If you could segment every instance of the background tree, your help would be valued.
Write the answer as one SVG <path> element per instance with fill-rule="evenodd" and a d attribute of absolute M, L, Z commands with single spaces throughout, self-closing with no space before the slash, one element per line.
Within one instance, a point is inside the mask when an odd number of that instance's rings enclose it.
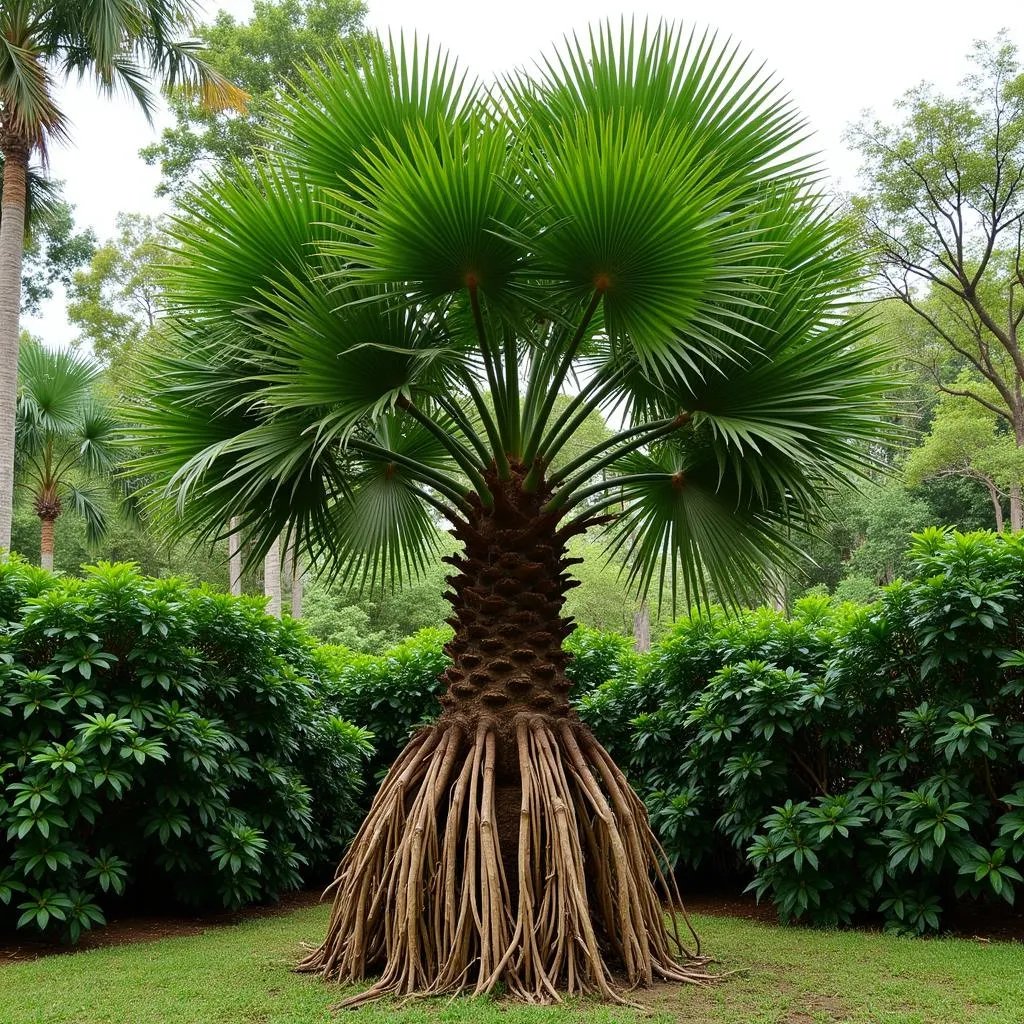
<path fill-rule="evenodd" d="M 1022 261 L 1022 218 L 1024 214 L 1024 83 L 1016 48 L 1003 34 L 990 44 L 977 43 L 971 59 L 975 69 L 956 96 L 943 96 L 926 84 L 909 91 L 899 105 L 903 117 L 897 125 L 865 119 L 848 136 L 863 158 L 865 191 L 855 204 L 866 225 L 867 244 L 879 253 L 878 271 L 886 289 L 926 324 L 959 360 L 953 376 L 965 365 L 995 390 L 995 398 L 969 386 L 958 387 L 938 371 L 935 383 L 945 392 L 969 397 L 1008 423 L 1016 445 L 1024 448 L 1024 358 L 1018 333 L 1024 312 L 1024 265 Z M 1018 531 L 1024 524 L 1020 485 L 1013 484 L 1010 495 L 1011 527 Z"/>
<path fill-rule="evenodd" d="M 118 234 L 93 251 L 88 267 L 75 271 L 68 294 L 67 314 L 69 321 L 80 330 L 79 341 L 88 345 L 93 355 L 117 377 L 127 374 L 133 357 L 156 326 L 160 301 L 160 268 L 173 260 L 173 252 L 168 249 L 157 219 L 143 215 L 121 213 L 117 219 Z"/>
<path fill-rule="evenodd" d="M 430 564 L 441 520 L 462 546 L 449 579 L 454 632 L 439 723 L 415 734 L 389 773 L 340 868 L 328 938 L 302 966 L 348 983 L 378 971 L 381 978 L 350 1003 L 390 993 L 505 990 L 531 1000 L 550 1000 L 560 987 L 618 998 L 613 976 L 628 984 L 705 979 L 704 959 L 686 953 L 662 902 L 678 898 L 660 863 L 642 804 L 603 748 L 570 710 L 563 639 L 574 627 L 564 616 L 571 539 L 604 522 L 606 549 L 623 557 L 635 590 L 665 589 L 740 604 L 761 592 L 766 574 L 819 519 L 822 496 L 838 481 L 866 471 L 885 427 L 885 357 L 863 344 L 871 326 L 846 314 L 861 264 L 845 228 L 813 196 L 811 169 L 794 154 L 805 129 L 787 101 L 733 51 L 667 29 L 603 29 L 565 51 L 534 78 L 518 77 L 484 91 L 444 57 L 368 44 L 303 74 L 300 89 L 281 106 L 268 159 L 248 176 L 239 167 L 185 198 L 188 219 L 176 230 L 183 260 L 170 276 L 168 336 L 139 375 L 139 470 L 162 480 L 180 518 L 173 528 L 218 537 L 237 515 L 259 559 L 281 535 L 295 533 L 313 565 L 351 581 L 405 580 Z M 617 412 L 621 426 L 555 469 L 555 458 L 595 411 Z"/>
<path fill-rule="evenodd" d="M 171 97 L 170 106 L 176 123 L 163 131 L 160 141 L 140 151 L 147 163 L 160 165 L 162 177 L 157 193 L 177 195 L 202 172 L 231 166 L 234 161 L 251 163 L 269 115 L 285 84 L 295 78 L 295 67 L 320 59 L 321 54 L 334 48 L 343 38 L 360 35 L 367 6 L 360 0 L 256 0 L 250 20 L 242 23 L 221 9 L 212 24 L 198 26 L 197 34 L 209 63 L 251 96 L 245 115 L 214 111 L 187 97 Z"/>
<path fill-rule="evenodd" d="M 115 438 L 120 426 L 93 394 L 99 370 L 92 364 L 70 352 L 49 350 L 30 341 L 21 348 L 19 367 L 20 386 L 17 407 L 16 456 L 16 483 L 30 492 L 34 511 L 41 524 L 40 565 L 52 571 L 54 562 L 54 524 L 67 506 L 82 518 L 88 542 L 95 543 L 103 536 L 107 524 L 98 480 L 108 484 L 116 463 Z"/>
<path fill-rule="evenodd" d="M 0 200 L 0 551 L 10 547 L 22 264 L 30 156 L 35 153 L 44 158 L 49 140 L 66 136 L 68 124 L 54 97 L 56 81 L 73 75 L 93 77 L 103 92 L 125 89 L 149 116 L 155 103 L 147 82 L 150 75 L 158 76 L 168 89 L 199 95 L 212 108 L 242 107 L 246 96 L 204 62 L 198 45 L 178 38 L 193 26 L 194 0 L 125 0 L 117 4 L 82 4 L 66 0 L 23 0 L 0 6 L 0 152 L 3 156 L 3 191 Z"/>
<path fill-rule="evenodd" d="M 944 393 L 940 399 L 929 431 L 921 445 L 911 452 L 906 464 L 906 480 L 912 485 L 937 476 L 956 476 L 979 481 L 985 486 L 991 500 L 996 530 L 1002 533 L 1004 526 L 1003 500 L 1007 495 L 1024 481 L 1024 450 L 1018 447 L 1004 420 L 988 407 L 963 394 Z M 994 388 L 966 373 L 957 378 L 955 390 L 987 396 L 993 404 L 999 401 Z"/>

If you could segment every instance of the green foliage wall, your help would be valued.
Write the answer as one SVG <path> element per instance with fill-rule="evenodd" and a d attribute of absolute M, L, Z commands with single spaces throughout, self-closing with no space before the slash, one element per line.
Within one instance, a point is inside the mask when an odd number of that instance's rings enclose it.
<path fill-rule="evenodd" d="M 123 903 L 156 909 L 179 904 L 237 906 L 274 897 L 334 862 L 361 818 L 357 806 L 370 747 L 366 733 L 330 714 L 321 696 L 329 666 L 297 626 L 264 615 L 261 601 L 232 598 L 170 580 L 144 579 L 129 565 L 90 567 L 83 579 L 55 577 L 15 560 L 0 565 L 0 921 L 71 939 L 104 919 L 104 911 Z"/>
<path fill-rule="evenodd" d="M 876 605 L 836 606 L 823 597 L 801 601 L 792 620 L 762 609 L 730 622 L 713 616 L 681 622 L 632 679 L 608 682 L 581 701 L 581 712 L 614 752 L 648 804 L 656 830 L 674 861 L 692 868 L 707 862 L 725 863 L 733 877 L 751 877 L 750 888 L 773 899 L 783 917 L 826 924 L 847 923 L 873 913 L 894 930 L 920 932 L 939 927 L 942 913 L 964 898 L 1013 901 L 1022 884 L 1019 863 L 1024 857 L 1024 680 L 1021 629 L 1024 624 L 1024 537 L 1000 538 L 992 534 L 947 534 L 932 529 L 917 537 L 909 555 L 912 576 L 885 589 Z"/>
<path fill-rule="evenodd" d="M 775 900 L 783 917 L 827 924 L 881 918 L 891 929 L 916 932 L 934 929 L 961 899 L 1012 901 L 1022 888 L 1020 863 L 1024 856 L 1024 539 L 926 530 L 904 558 L 909 577 L 884 589 L 876 604 L 841 604 L 825 596 L 804 598 L 789 617 L 763 607 L 731 619 L 718 611 L 680 620 L 648 655 L 635 654 L 629 637 L 582 628 L 568 638 L 577 707 L 647 802 L 653 823 L 674 864 L 690 879 L 695 868 Z M 416 725 L 436 715 L 436 674 L 444 664 L 444 632 L 426 631 L 381 657 L 331 652 L 339 679 L 329 699 L 333 710 L 379 734 L 375 771 L 382 772 Z"/>
<path fill-rule="evenodd" d="M 930 931 L 962 900 L 1012 901 L 1024 886 L 1024 538 L 929 531 L 917 537 L 907 558 L 908 578 L 884 589 L 874 605 L 840 604 L 822 595 L 801 600 L 790 618 L 764 608 L 731 618 L 717 611 L 679 620 L 648 655 L 637 655 L 629 637 L 580 627 L 568 640 L 576 706 L 641 792 L 667 853 L 686 876 L 709 869 L 774 901 L 785 918 L 830 924 L 881 918 L 892 930 Z M 308 862 L 332 860 L 361 817 L 379 779 L 417 726 L 434 717 L 448 629 L 425 629 L 378 656 L 309 643 L 298 624 L 266 618 L 257 599 L 239 601 L 170 581 L 148 580 L 121 566 L 90 569 L 84 579 L 58 579 L 15 562 L 0 568 L 0 620 L 6 621 L 0 691 L 0 915 L 68 936 L 96 921 L 122 892 L 136 903 L 187 900 L 232 905 L 268 897 L 297 883 Z"/>

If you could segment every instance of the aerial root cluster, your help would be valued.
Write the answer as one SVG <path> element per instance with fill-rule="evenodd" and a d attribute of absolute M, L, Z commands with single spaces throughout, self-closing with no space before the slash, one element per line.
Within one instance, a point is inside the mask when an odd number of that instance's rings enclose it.
<path fill-rule="evenodd" d="M 517 857 L 503 857 L 495 814 L 499 734 L 493 723 L 481 721 L 475 728 L 456 722 L 429 727 L 413 738 L 391 769 L 332 883 L 333 907 L 326 939 L 298 968 L 348 985 L 376 975 L 373 985 L 340 1004 L 351 1007 L 387 995 L 486 994 L 500 986 L 511 996 L 530 1002 L 558 1002 L 563 995 L 593 994 L 620 1003 L 627 989 L 660 980 L 697 984 L 712 981 L 707 958 L 685 947 L 678 927 L 683 908 L 642 804 L 606 751 L 580 723 L 522 714 L 514 721 L 514 741 L 518 755 L 520 802 Z"/>

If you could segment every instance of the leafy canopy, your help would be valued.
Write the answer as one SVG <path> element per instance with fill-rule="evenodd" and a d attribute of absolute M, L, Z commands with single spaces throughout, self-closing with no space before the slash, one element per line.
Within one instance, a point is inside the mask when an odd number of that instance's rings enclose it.
<path fill-rule="evenodd" d="M 177 528 L 217 536 L 232 516 L 264 551 L 280 532 L 295 533 L 315 563 L 359 581 L 400 580 L 424 567 L 436 542 L 435 517 L 457 522 L 492 506 L 502 480 L 543 496 L 544 516 L 573 528 L 604 522 L 609 549 L 626 553 L 638 589 L 664 584 L 705 599 L 709 578 L 725 600 L 741 601 L 761 587 L 767 565 L 795 550 L 793 538 L 813 524 L 832 482 L 866 471 L 885 411 L 884 354 L 869 341 L 870 324 L 845 312 L 859 275 L 845 228 L 818 200 L 813 167 L 800 155 L 807 129 L 774 82 L 710 34 L 623 24 L 569 40 L 531 76 L 519 73 L 486 87 L 468 78 L 446 54 L 415 42 L 348 42 L 333 61 L 309 65 L 272 116 L 267 159 L 249 173 L 239 167 L 190 192 L 173 233 L 183 260 L 171 270 L 167 294 L 170 344 L 149 356 L 138 415 L 139 467 L 176 498 Z M 597 410 L 617 428 L 559 460 Z"/>
<path fill-rule="evenodd" d="M 250 95 L 244 115 L 207 108 L 193 96 L 174 96 L 169 103 L 176 123 L 162 132 L 160 141 L 140 150 L 147 163 L 160 165 L 162 178 L 157 193 L 177 195 L 211 166 L 229 167 L 233 161 L 251 162 L 261 143 L 260 129 L 287 82 L 293 77 L 296 65 L 336 46 L 339 38 L 360 33 L 367 6 L 360 0 L 255 0 L 251 20 L 242 23 L 221 9 L 211 24 L 196 28 L 208 63 Z"/>

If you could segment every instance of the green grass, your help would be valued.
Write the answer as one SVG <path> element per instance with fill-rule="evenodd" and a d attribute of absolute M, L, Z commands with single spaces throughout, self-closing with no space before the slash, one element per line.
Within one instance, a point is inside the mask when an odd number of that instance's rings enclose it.
<path fill-rule="evenodd" d="M 576 1001 L 560 1007 L 526 1007 L 501 1001 L 443 1000 L 389 1003 L 335 1016 L 328 1007 L 339 999 L 340 989 L 289 972 L 303 941 L 318 941 L 326 922 L 327 908 L 318 907 L 183 938 L 100 949 L 0 967 L 0 1023 L 9 1024 L 308 1024 L 335 1019 L 347 1024 L 420 1024 L 473 1022 L 477 1024 L 627 1024 L 642 1020 L 756 1024 L 846 1021 L 891 1024 L 1020 1022 L 1024 1017 L 1024 945 L 893 938 L 874 934 L 778 928 L 743 920 L 704 917 L 696 921 L 707 949 L 729 968 L 744 969 L 710 990 L 662 986 L 637 997 L 653 1009 L 650 1017 L 626 1009 Z"/>

